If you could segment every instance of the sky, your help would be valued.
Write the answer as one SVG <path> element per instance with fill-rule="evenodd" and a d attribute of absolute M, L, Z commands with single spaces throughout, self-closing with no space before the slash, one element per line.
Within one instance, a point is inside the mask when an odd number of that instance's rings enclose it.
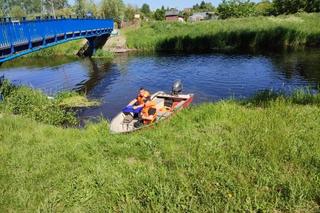
<path fill-rule="evenodd" d="M 126 4 L 130 4 L 136 6 L 141 7 L 142 4 L 145 3 L 149 4 L 152 10 L 154 10 L 161 7 L 162 5 L 166 7 L 173 8 L 181 9 L 185 8 L 189 8 L 196 4 L 201 2 L 201 0 L 123 0 Z M 223 0 L 204 0 L 207 2 L 211 2 L 214 6 L 218 6 L 221 1 Z M 74 2 L 74 0 L 69 0 L 69 1 L 72 5 Z M 101 1 L 99 0 L 93 0 L 97 3 L 99 3 Z M 254 0 L 252 1 L 256 2 L 259 0 Z"/>

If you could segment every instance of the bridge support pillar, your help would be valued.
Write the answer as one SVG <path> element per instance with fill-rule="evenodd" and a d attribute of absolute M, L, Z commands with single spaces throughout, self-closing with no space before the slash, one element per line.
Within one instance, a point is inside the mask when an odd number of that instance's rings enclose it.
<path fill-rule="evenodd" d="M 88 40 L 87 43 L 78 51 L 77 55 L 81 57 L 90 57 L 94 54 L 97 49 L 101 49 L 104 46 L 110 35 L 109 34 L 105 34 L 107 35 L 104 35 L 96 37 L 90 37 L 86 39 Z"/>

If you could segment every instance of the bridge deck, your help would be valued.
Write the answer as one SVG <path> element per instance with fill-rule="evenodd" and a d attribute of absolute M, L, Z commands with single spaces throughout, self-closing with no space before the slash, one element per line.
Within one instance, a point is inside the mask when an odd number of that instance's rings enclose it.
<path fill-rule="evenodd" d="M 81 19 L 64 18 L 62 19 L 56 19 L 13 21 L 6 21 L 0 22 L 0 63 L 11 60 L 17 57 L 45 48 L 77 39 L 83 38 L 98 37 L 107 34 L 111 34 L 114 24 L 112 19 L 95 19 L 91 18 Z"/>

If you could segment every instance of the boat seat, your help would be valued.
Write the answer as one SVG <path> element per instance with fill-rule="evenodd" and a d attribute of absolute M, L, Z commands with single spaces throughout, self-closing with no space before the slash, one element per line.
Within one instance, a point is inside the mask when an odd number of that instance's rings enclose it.
<path fill-rule="evenodd" d="M 162 98 L 157 98 L 155 99 L 156 105 L 156 107 L 160 109 L 160 108 L 164 107 L 164 102 L 166 101 Z"/>

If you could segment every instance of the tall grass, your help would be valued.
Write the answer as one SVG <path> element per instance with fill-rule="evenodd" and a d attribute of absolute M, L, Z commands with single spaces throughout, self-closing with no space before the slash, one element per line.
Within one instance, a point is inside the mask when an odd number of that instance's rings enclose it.
<path fill-rule="evenodd" d="M 101 59 L 101 58 L 106 59 L 112 60 L 114 57 L 114 53 L 101 49 L 100 49 L 96 50 L 96 51 L 92 57 L 94 58 Z"/>
<path fill-rule="evenodd" d="M 320 106 L 306 97 L 303 104 L 293 102 L 285 98 L 277 98 L 267 99 L 261 94 L 259 99 L 269 103 L 263 106 L 232 101 L 224 101 L 214 104 L 205 104 L 183 111 L 168 121 L 161 123 L 153 128 L 127 135 L 113 135 L 109 133 L 107 121 L 90 125 L 83 129 L 66 129 L 40 124 L 30 120 L 4 113 L 0 114 L 0 212 L 25 211 L 81 211 L 99 212 L 106 211 L 145 211 L 154 212 L 165 211 L 202 212 L 207 211 L 224 212 L 317 212 L 320 206 L 320 116 Z"/>
<path fill-rule="evenodd" d="M 259 17 L 241 18 L 224 20 L 210 21 L 198 23 L 177 23 L 155 22 L 150 24 L 146 24 L 138 29 L 126 31 L 128 48 L 133 48 L 146 50 L 163 51 L 184 51 L 188 52 L 203 51 L 211 51 L 217 49 L 261 50 L 281 50 L 290 48 L 313 47 L 320 47 L 320 13 L 308 14 L 303 13 L 289 16 L 269 17 Z"/>

